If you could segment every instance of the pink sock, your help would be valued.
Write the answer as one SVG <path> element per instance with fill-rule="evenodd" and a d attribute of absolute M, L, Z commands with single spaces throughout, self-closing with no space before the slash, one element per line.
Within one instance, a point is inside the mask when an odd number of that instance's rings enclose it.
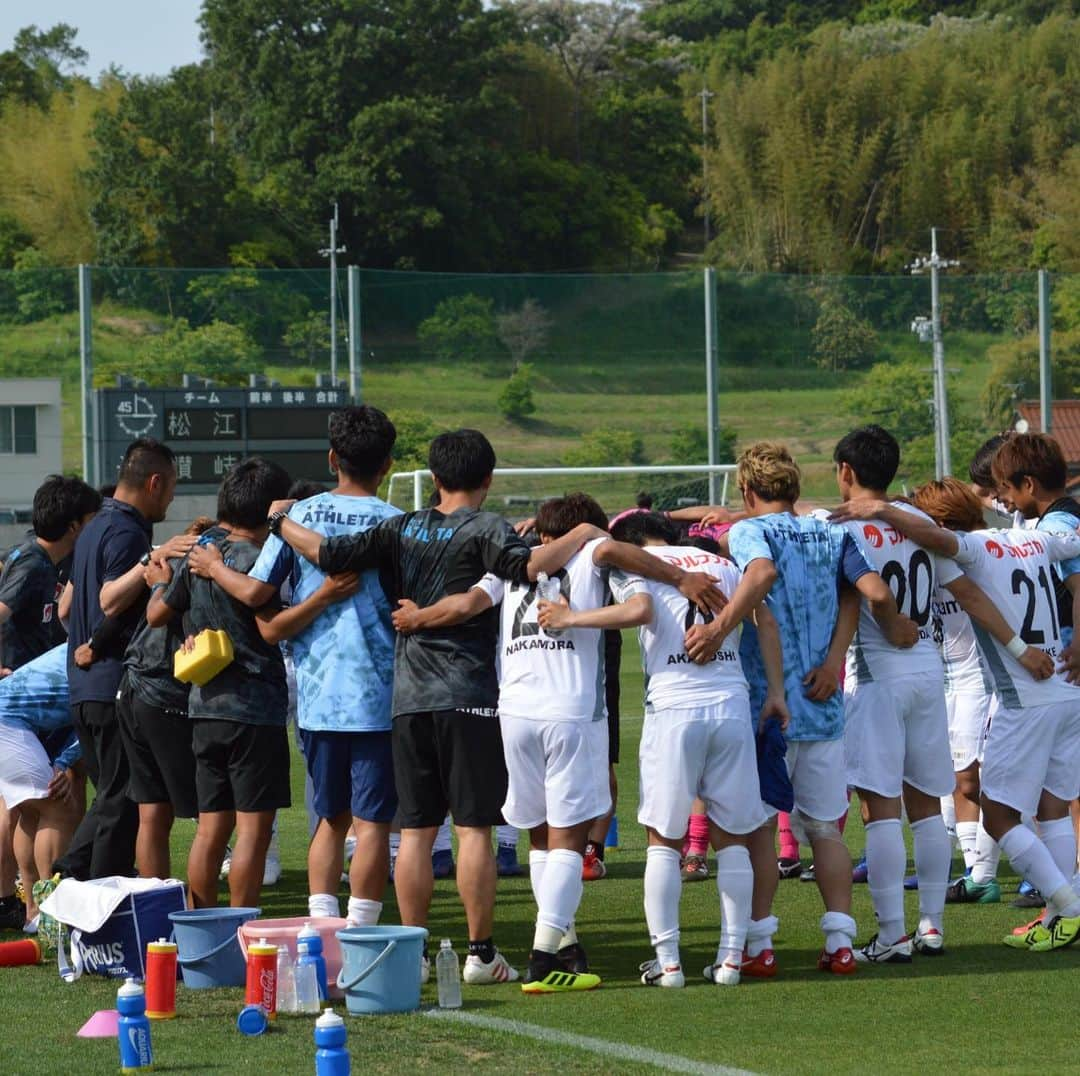
<path fill-rule="evenodd" d="M 779 845 L 779 859 L 800 859 L 799 844 L 795 839 L 791 829 L 790 814 L 786 812 L 779 812 L 778 817 Z"/>
<path fill-rule="evenodd" d="M 688 854 L 703 856 L 707 854 L 709 842 L 709 827 L 707 815 L 701 814 L 692 814 L 689 821 L 688 842 Z"/>

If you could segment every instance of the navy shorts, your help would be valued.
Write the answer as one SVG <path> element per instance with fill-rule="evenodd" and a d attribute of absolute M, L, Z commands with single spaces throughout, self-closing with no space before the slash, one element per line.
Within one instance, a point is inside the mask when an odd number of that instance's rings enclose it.
<path fill-rule="evenodd" d="M 303 751 L 314 791 L 314 808 L 320 818 L 331 819 L 349 811 L 353 817 L 369 822 L 390 823 L 398 807 L 394 778 L 390 731 L 354 732 L 318 731 L 300 729 Z"/>

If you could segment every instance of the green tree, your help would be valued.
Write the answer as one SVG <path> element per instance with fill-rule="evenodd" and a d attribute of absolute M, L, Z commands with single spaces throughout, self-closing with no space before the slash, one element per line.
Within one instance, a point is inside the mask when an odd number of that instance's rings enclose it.
<path fill-rule="evenodd" d="M 1033 335 L 993 346 L 988 350 L 991 366 L 982 397 L 986 421 L 993 427 L 1003 428 L 1011 425 L 1014 420 L 1015 403 L 1020 400 L 1037 399 L 1039 394 L 1039 348 L 1037 335 Z M 1080 398 L 1080 329 L 1054 334 L 1051 370 L 1051 397 L 1055 400 Z"/>
<path fill-rule="evenodd" d="M 534 413 L 536 408 L 532 393 L 532 388 L 534 371 L 531 364 L 521 363 L 515 369 L 498 395 L 497 402 L 501 413 L 507 418 L 513 420 L 520 419 Z"/>
<path fill-rule="evenodd" d="M 201 322 L 220 321 L 237 325 L 263 345 L 275 345 L 289 325 L 294 324 L 311 309 L 305 294 L 290 288 L 289 284 L 249 269 L 236 269 L 226 273 L 200 274 L 189 282 L 187 289 L 195 317 Z"/>
<path fill-rule="evenodd" d="M 871 364 L 879 352 L 877 333 L 867 321 L 858 317 L 837 295 L 829 293 L 821 301 L 818 317 L 811 332 L 813 360 L 820 366 L 833 371 L 863 368 Z"/>
<path fill-rule="evenodd" d="M 12 286 L 15 298 L 18 320 L 26 322 L 37 321 L 58 314 L 67 312 L 75 308 L 75 275 L 73 271 L 51 267 L 47 259 L 35 247 L 27 247 L 15 255 L 13 262 Z"/>
<path fill-rule="evenodd" d="M 564 466 L 613 466 L 645 463 L 644 442 L 636 432 L 615 428 L 601 428 L 583 433 L 579 442 L 564 453 L 563 462 Z"/>
<path fill-rule="evenodd" d="M 297 360 L 307 365 L 325 365 L 330 351 L 331 334 L 329 313 L 323 311 L 309 311 L 306 316 L 291 323 L 282 335 L 282 343 L 290 350 Z M 347 339 L 345 327 L 339 319 L 337 324 L 339 349 L 343 352 Z"/>
<path fill-rule="evenodd" d="M 9 100 L 42 108 L 47 107 L 53 94 L 70 87 L 74 69 L 85 65 L 89 54 L 74 43 L 78 31 L 66 23 L 59 23 L 44 31 L 33 25 L 22 28 L 16 34 L 12 48 L 0 53 L 0 101 Z"/>
<path fill-rule="evenodd" d="M 394 451 L 394 471 L 418 470 L 427 467 L 428 453 L 431 440 L 445 429 L 425 414 L 407 411 L 391 411 L 390 416 L 395 426 L 397 436 Z"/>
<path fill-rule="evenodd" d="M 696 465 L 708 462 L 708 437 L 705 429 L 697 425 L 678 430 L 673 436 L 670 445 L 670 451 L 673 461 L 678 464 Z M 722 427 L 719 434 L 718 454 L 717 463 L 727 464 L 736 462 L 736 432 L 728 427 Z"/>
<path fill-rule="evenodd" d="M 472 294 L 461 294 L 444 299 L 437 305 L 434 313 L 418 326 L 418 338 L 441 360 L 447 362 L 473 362 L 489 359 L 498 348 L 493 300 Z"/>

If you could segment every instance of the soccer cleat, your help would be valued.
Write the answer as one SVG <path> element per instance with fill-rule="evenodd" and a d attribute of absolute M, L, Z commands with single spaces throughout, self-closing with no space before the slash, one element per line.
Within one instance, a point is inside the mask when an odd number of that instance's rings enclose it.
<path fill-rule="evenodd" d="M 263 880 L 262 884 L 265 886 L 273 886 L 277 884 L 281 878 L 282 870 L 281 862 L 278 854 L 268 854 L 264 864 Z"/>
<path fill-rule="evenodd" d="M 890 963 L 902 963 L 906 964 L 912 962 L 912 943 L 908 936 L 904 935 L 894 943 L 886 944 L 879 941 L 879 937 L 876 933 L 865 946 L 858 948 L 854 951 L 854 957 L 857 962 L 881 964 Z"/>
<path fill-rule="evenodd" d="M 912 943 L 914 950 L 925 956 L 942 956 L 945 952 L 943 936 L 940 930 L 933 928 L 924 931 L 920 928 L 916 933 Z"/>
<path fill-rule="evenodd" d="M 1028 950 L 1044 951 L 1040 948 L 1036 950 L 1036 946 L 1050 939 L 1050 932 L 1041 920 L 1036 920 L 1025 929 L 1022 934 L 1012 933 L 1005 936 L 1002 940 L 1005 945 L 1012 948 Z"/>
<path fill-rule="evenodd" d="M 641 974 L 640 981 L 645 985 L 666 988 L 682 988 L 685 984 L 685 978 L 680 964 L 662 966 L 658 960 L 654 959 L 643 963 L 639 967 Z"/>
<path fill-rule="evenodd" d="M 24 927 L 26 920 L 26 906 L 16 895 L 0 901 L 0 930 L 19 930 Z"/>
<path fill-rule="evenodd" d="M 852 874 L 852 882 L 856 884 L 865 884 L 868 880 L 868 870 L 865 853 L 853 867 Z"/>
<path fill-rule="evenodd" d="M 718 964 L 710 964 L 703 969 L 703 976 L 706 981 L 716 985 L 729 986 L 739 985 L 742 969 L 739 965 L 731 964 L 725 961 Z"/>
<path fill-rule="evenodd" d="M 684 882 L 690 882 L 707 880 L 709 876 L 708 866 L 705 856 L 692 854 L 686 856 L 682 863 L 681 874 Z"/>
<path fill-rule="evenodd" d="M 519 973 L 511 966 L 503 955 L 497 949 L 491 962 L 484 963 L 477 954 L 471 954 L 466 957 L 462 975 L 464 982 L 471 985 L 486 985 L 517 981 L 520 977 Z"/>
<path fill-rule="evenodd" d="M 1024 881 L 1019 888 L 1018 895 L 1010 904 L 1011 907 L 1019 909 L 1044 908 L 1047 902 L 1036 888 Z"/>
<path fill-rule="evenodd" d="M 949 885 L 946 891 L 946 903 L 971 903 L 986 904 L 999 902 L 1001 897 L 1001 891 L 999 883 L 994 879 L 984 883 L 976 883 L 969 877 L 964 876 Z"/>
<path fill-rule="evenodd" d="M 582 877 L 584 881 L 594 881 L 603 879 L 606 875 L 606 866 L 603 860 L 590 848 L 586 852 L 583 858 Z"/>
<path fill-rule="evenodd" d="M 799 876 L 801 882 L 816 882 L 816 875 L 815 866 L 812 862 L 808 867 L 801 872 Z"/>
<path fill-rule="evenodd" d="M 839 975 L 846 975 L 856 973 L 857 965 L 852 948 L 844 946 L 830 953 L 823 948 L 818 960 L 818 970 L 826 971 Z"/>
<path fill-rule="evenodd" d="M 522 875 L 523 871 L 518 859 L 516 846 L 500 844 L 497 849 L 496 860 L 497 876 L 502 877 L 516 877 Z"/>
<path fill-rule="evenodd" d="M 752 978 L 772 978 L 777 974 L 778 968 L 773 949 L 766 949 L 754 957 L 750 957 L 744 952 L 740 970 L 742 975 Z"/>
<path fill-rule="evenodd" d="M 230 872 L 231 866 L 231 858 L 232 852 L 231 847 L 227 846 L 223 860 L 219 872 L 219 878 L 223 880 L 227 878 Z"/>
<path fill-rule="evenodd" d="M 1025 934 L 1034 927 L 1043 923 L 1045 912 L 1045 908 L 1041 914 L 1031 921 L 1013 929 L 1011 933 L 1016 936 L 1021 936 Z"/>
<path fill-rule="evenodd" d="M 917 873 L 904 878 L 903 887 L 906 890 L 918 890 L 919 886 Z"/>
<path fill-rule="evenodd" d="M 432 852 L 432 863 L 433 877 L 436 879 L 444 879 L 453 876 L 455 866 L 451 849 L 448 848 Z"/>
<path fill-rule="evenodd" d="M 1080 916 L 1069 917 L 1057 916 L 1044 929 L 1045 937 L 1040 936 L 1030 947 L 1031 951 L 1042 952 L 1064 948 L 1075 944 L 1080 937 Z"/>
<path fill-rule="evenodd" d="M 420 973 L 420 979 L 421 985 L 428 983 L 430 976 L 430 961 L 428 957 L 424 955 L 421 956 Z"/>
<path fill-rule="evenodd" d="M 601 985 L 600 977 L 592 973 L 579 974 L 563 971 L 551 971 L 541 979 L 527 979 L 522 984 L 521 989 L 524 994 L 548 994 L 566 992 L 588 991 L 596 988 Z"/>
<path fill-rule="evenodd" d="M 779 858 L 777 863 L 780 880 L 795 878 L 800 876 L 802 869 L 802 864 L 800 859 L 796 858 Z"/>
<path fill-rule="evenodd" d="M 579 942 L 575 942 L 558 950 L 555 957 L 564 970 L 580 974 L 588 973 L 589 967 L 586 952 Z"/>

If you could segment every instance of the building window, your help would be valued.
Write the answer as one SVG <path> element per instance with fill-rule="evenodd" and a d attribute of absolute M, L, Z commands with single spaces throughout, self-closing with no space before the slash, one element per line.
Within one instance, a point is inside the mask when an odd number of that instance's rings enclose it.
<path fill-rule="evenodd" d="M 0 454 L 35 455 L 37 451 L 36 436 L 36 406 L 8 406 L 0 408 Z"/>

